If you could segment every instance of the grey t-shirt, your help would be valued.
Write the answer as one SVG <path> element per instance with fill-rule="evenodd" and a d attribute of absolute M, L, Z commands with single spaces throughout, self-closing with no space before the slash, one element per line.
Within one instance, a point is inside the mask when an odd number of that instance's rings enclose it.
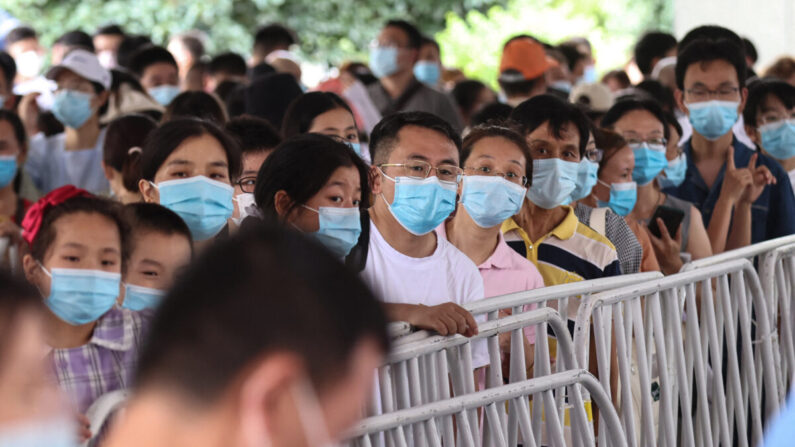
<path fill-rule="evenodd" d="M 463 123 L 456 108 L 448 96 L 425 85 L 414 79 L 398 98 L 391 98 L 380 82 L 374 82 L 366 88 L 373 103 L 378 109 L 382 116 L 401 111 L 420 111 L 432 113 L 447 121 L 457 132 L 461 133 L 463 129 Z"/>

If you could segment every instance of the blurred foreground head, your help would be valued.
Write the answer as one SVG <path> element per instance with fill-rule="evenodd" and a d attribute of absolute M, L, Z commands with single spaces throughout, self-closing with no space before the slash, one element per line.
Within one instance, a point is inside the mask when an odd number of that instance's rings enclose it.
<path fill-rule="evenodd" d="M 220 445 L 231 446 L 280 445 L 289 446 L 317 445 L 337 439 L 359 417 L 371 385 L 373 373 L 387 349 L 386 320 L 379 303 L 361 280 L 320 246 L 296 233 L 256 223 L 245 225 L 237 235 L 210 248 L 189 269 L 164 300 L 152 324 L 149 341 L 140 359 L 137 391 L 109 445 Z"/>

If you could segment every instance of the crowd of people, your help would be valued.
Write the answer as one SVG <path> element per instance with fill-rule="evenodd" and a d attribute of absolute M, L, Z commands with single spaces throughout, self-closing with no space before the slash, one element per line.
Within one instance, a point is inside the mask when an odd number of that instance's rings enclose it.
<path fill-rule="evenodd" d="M 257 30 L 249 60 L 237 53 L 204 54 L 204 37 L 195 31 L 173 36 L 164 47 L 112 24 L 90 35 L 80 30 L 64 33 L 47 52 L 33 28 L 22 26 L 7 33 L 0 63 L 0 242 L 0 324 L 0 445 L 61 446 L 87 440 L 102 446 L 320 445 L 338 439 L 361 414 L 375 370 L 389 349 L 386 322 L 399 321 L 444 335 L 476 335 L 479 321 L 464 308 L 468 303 L 514 292 L 639 272 L 678 273 L 684 263 L 795 232 L 795 59 L 785 56 L 758 76 L 752 42 L 719 25 L 695 28 L 679 41 L 669 33 L 648 32 L 638 40 L 632 59 L 644 78 L 633 85 L 625 69 L 612 70 L 598 80 L 592 43 L 578 37 L 553 45 L 525 34 L 511 37 L 502 49 L 496 90 L 441 64 L 440 46 L 405 20 L 389 20 L 371 43 L 369 62 L 349 61 L 332 77 L 309 89 L 303 84 L 294 31 L 275 23 Z M 91 426 L 92 407 L 105 394 L 127 389 L 135 391 L 108 427 Z M 489 364 L 486 344 L 474 344 L 473 369 Z M 536 333 L 527 330 L 526 345 L 532 350 Z M 576 317 L 577 300 L 570 300 L 569 318 Z M 46 53 L 52 64 L 42 72 Z"/>

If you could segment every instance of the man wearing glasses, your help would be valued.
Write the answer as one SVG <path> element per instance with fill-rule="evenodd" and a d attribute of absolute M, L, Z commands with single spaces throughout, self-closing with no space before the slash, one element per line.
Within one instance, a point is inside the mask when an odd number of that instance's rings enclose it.
<path fill-rule="evenodd" d="M 457 190 L 463 171 L 459 166 L 460 138 L 451 126 L 441 118 L 422 112 L 404 112 L 385 117 L 373 130 L 370 141 L 374 165 L 372 169 L 374 204 L 370 210 L 371 222 L 369 251 L 365 268 L 362 274 L 365 280 L 385 303 L 388 316 L 392 321 L 406 321 L 419 328 L 433 330 L 445 335 L 458 333 L 469 337 L 477 333 L 477 324 L 471 314 L 460 306 L 484 298 L 483 282 L 477 267 L 467 256 L 433 231 L 455 210 Z M 489 363 L 485 344 L 478 344 L 473 351 L 473 368 Z"/>
<path fill-rule="evenodd" d="M 683 146 L 688 165 L 685 180 L 679 187 L 666 188 L 665 192 L 692 203 L 701 211 L 705 225 L 710 234 L 727 234 L 726 249 L 731 249 L 795 233 L 795 201 L 787 174 L 776 161 L 747 147 L 734 137 L 732 128 L 744 108 L 748 90 L 744 87 L 746 66 L 742 50 L 731 39 L 725 38 L 697 38 L 684 47 L 678 57 L 676 69 L 677 92 L 676 99 L 680 108 L 685 111 L 693 128 L 693 135 Z"/>

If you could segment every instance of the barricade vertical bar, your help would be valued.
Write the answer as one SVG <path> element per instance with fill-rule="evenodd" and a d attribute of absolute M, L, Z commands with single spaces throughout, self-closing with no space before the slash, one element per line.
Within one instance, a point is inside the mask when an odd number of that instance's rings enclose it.
<path fill-rule="evenodd" d="M 490 429 L 492 444 L 501 447 L 507 447 L 507 443 L 503 433 L 502 426 L 495 403 L 485 406 L 485 413 L 484 417 Z"/>
<path fill-rule="evenodd" d="M 668 361 L 666 339 L 662 318 L 662 310 L 660 305 L 661 295 L 659 292 L 655 292 L 646 302 L 646 307 L 651 322 L 650 327 L 654 335 L 651 340 L 654 344 L 660 384 L 660 391 L 661 395 L 660 404 L 661 423 L 660 425 L 662 434 L 661 439 L 665 439 L 665 445 L 672 447 L 676 446 L 676 429 L 674 423 L 673 416 L 674 412 L 672 404 L 675 400 L 670 381 L 670 373 Z"/>
<path fill-rule="evenodd" d="M 696 377 L 695 381 L 698 394 L 698 402 L 697 409 L 700 420 L 703 445 L 715 446 L 709 424 L 710 419 L 708 402 L 707 378 L 704 370 L 705 360 L 699 342 L 700 333 L 698 319 L 695 288 L 694 290 L 693 284 L 687 285 L 686 292 L 687 309 L 692 311 L 695 314 L 688 318 L 686 326 L 687 330 L 687 337 L 689 341 L 686 345 L 693 347 L 693 366 L 695 370 Z"/>
<path fill-rule="evenodd" d="M 631 391 L 631 383 L 629 365 L 631 358 L 628 354 L 629 350 L 627 346 L 626 334 L 624 326 L 624 302 L 619 302 L 611 306 L 614 308 L 613 319 L 616 342 L 616 353 L 618 361 L 620 388 L 620 411 L 623 424 L 627 437 L 628 445 L 635 446 L 637 441 L 633 413 Z"/>
<path fill-rule="evenodd" d="M 703 281 L 701 291 L 701 314 L 709 334 L 708 341 L 713 354 L 713 383 L 716 391 L 712 397 L 715 401 L 714 406 L 717 410 L 721 433 L 721 439 L 724 445 L 730 445 L 731 441 L 730 435 L 731 431 L 729 420 L 725 411 L 727 407 L 726 397 L 723 392 L 725 388 L 721 371 L 722 359 L 722 353 L 719 347 L 719 339 L 725 337 L 726 341 L 728 361 L 727 375 L 729 380 L 728 387 L 734 389 L 736 400 L 735 411 L 737 415 L 735 422 L 740 435 L 738 441 L 740 446 L 747 446 L 747 438 L 741 434 L 746 433 L 745 426 L 745 414 L 741 399 L 739 369 L 736 348 L 737 344 L 733 321 L 725 326 L 723 335 L 717 332 L 714 307 L 715 300 L 713 296 L 711 281 Z M 718 298 L 721 302 L 721 309 L 725 311 L 733 307 L 728 301 L 728 288 L 725 283 L 727 279 L 726 275 L 721 275 L 718 279 Z"/>
<path fill-rule="evenodd" d="M 419 358 L 415 357 L 408 361 L 410 394 L 411 405 L 413 408 L 422 404 L 421 391 L 422 387 L 419 368 Z M 414 438 L 414 445 L 424 446 L 425 442 L 420 442 L 425 439 L 424 424 L 416 424 L 413 426 Z"/>
<path fill-rule="evenodd" d="M 646 349 L 644 324 L 641 315 L 641 300 L 634 300 L 628 303 L 629 308 L 627 313 L 630 317 L 630 324 L 634 319 L 634 333 L 637 334 L 635 345 L 636 349 L 636 356 L 640 360 L 637 365 L 641 388 L 641 444 L 645 446 L 653 446 L 656 442 L 654 428 L 654 423 L 651 402 L 651 384 L 649 366 L 651 362 L 648 359 Z"/>

